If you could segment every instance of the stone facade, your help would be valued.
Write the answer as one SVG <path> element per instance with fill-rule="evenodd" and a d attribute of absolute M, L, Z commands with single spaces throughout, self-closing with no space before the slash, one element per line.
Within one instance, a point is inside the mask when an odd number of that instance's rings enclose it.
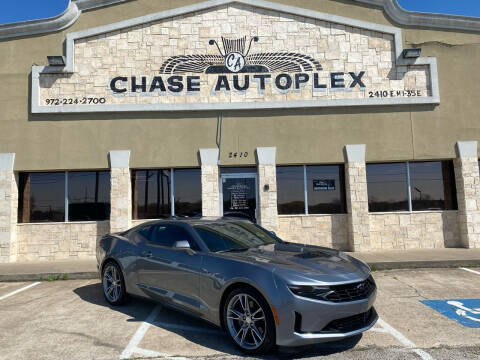
<path fill-rule="evenodd" d="M 219 174 L 218 159 L 219 149 L 200 149 L 201 169 L 202 195 L 202 212 L 203 216 L 214 217 L 220 216 L 220 193 Z"/>
<path fill-rule="evenodd" d="M 77 106 L 97 104 L 133 104 L 228 103 L 241 102 L 354 99 L 406 96 L 403 92 L 422 97 L 431 96 L 431 82 L 428 66 L 396 66 L 396 55 L 393 35 L 295 15 L 238 4 L 229 4 L 189 14 L 76 40 L 74 46 L 74 74 L 41 74 L 40 79 L 40 106 L 62 106 L 65 98 L 69 105 L 70 98 Z M 188 64 L 187 69 L 201 67 L 200 71 L 182 71 L 183 75 L 198 75 L 198 91 L 190 91 L 186 97 L 186 84 L 182 88 L 185 93 L 170 91 L 164 78 L 164 87 L 149 91 L 153 77 L 158 75 L 158 69 L 163 69 L 162 76 L 171 76 L 174 71 L 164 66 L 172 56 L 210 56 L 218 67 L 225 65 L 225 60 L 219 51 L 225 51 L 221 36 L 233 40 L 245 37 L 245 54 L 253 36 L 258 36 L 258 42 L 252 42 L 250 53 L 253 60 L 258 54 L 273 53 L 281 57 L 286 53 L 299 53 L 303 58 L 307 56 L 318 64 L 298 69 L 294 72 L 308 74 L 309 80 L 304 86 L 284 90 L 276 85 L 276 75 L 274 70 L 266 82 L 265 89 L 261 89 L 259 80 L 236 74 L 226 74 L 230 86 L 216 89 L 218 78 L 217 74 L 206 74 L 201 61 Z M 142 85 L 142 77 L 146 77 L 146 92 L 132 92 L 132 79 L 118 83 L 125 92 L 115 93 L 109 89 L 112 78 L 137 76 L 136 85 Z M 344 86 L 332 87 L 331 73 L 345 73 Z M 349 72 L 357 74 L 362 71 L 366 72 L 361 79 L 366 87 L 350 86 L 354 81 Z M 318 83 L 327 85 L 313 89 L 314 73 L 318 74 Z M 219 42 L 219 47 L 208 44 L 211 39 Z M 235 90 L 233 82 L 236 76 L 239 89 Z M 247 77 L 250 83 L 248 89 L 243 90 Z M 89 102 L 89 98 L 95 99 L 96 103 Z"/>
<path fill-rule="evenodd" d="M 9 262 L 15 262 L 17 259 L 17 230 L 16 226 L 17 222 L 18 194 L 16 178 L 13 169 L 14 154 L 0 154 L 0 263 Z"/>
<path fill-rule="evenodd" d="M 276 152 L 276 147 L 264 147 L 262 148 L 257 148 L 258 172 L 258 185 L 259 203 L 257 206 L 259 209 L 259 224 L 264 227 L 272 231 L 277 231 L 278 227 L 277 195 L 276 172 L 275 158 Z"/>
<path fill-rule="evenodd" d="M 94 259 L 96 244 L 101 237 L 109 232 L 109 221 L 103 221 L 101 222 L 56 223 L 19 224 L 16 226 L 18 235 L 18 250 L 17 261 L 21 262 L 26 261 L 47 261 L 81 259 Z"/>
<path fill-rule="evenodd" d="M 436 211 L 434 212 L 388 213 L 370 213 L 369 218 L 369 227 L 371 246 L 371 250 L 404 250 L 424 248 L 435 248 L 460 247 L 460 233 L 459 229 L 457 211 Z"/>
<path fill-rule="evenodd" d="M 461 142 L 457 143 L 457 148 L 458 158 L 454 161 L 457 192 L 459 226 L 461 235 L 461 246 L 468 248 L 480 248 L 480 177 L 478 164 L 477 147 L 477 141 Z"/>
<path fill-rule="evenodd" d="M 345 165 L 345 175 L 346 193 L 348 220 L 349 248 L 352 251 L 361 251 L 370 250 L 371 246 L 370 241 L 368 203 L 368 196 L 366 176 L 365 153 L 365 145 L 347 145 L 345 149 L 347 161 Z"/>
<path fill-rule="evenodd" d="M 132 203 L 131 182 L 131 178 L 129 166 L 130 151 L 110 151 L 111 175 L 111 194 L 110 231 L 114 233 L 126 230 L 131 227 L 132 215 Z"/>
<path fill-rule="evenodd" d="M 342 250 L 349 250 L 347 226 L 349 217 L 345 214 L 336 214 L 334 215 L 307 215 L 279 216 L 278 221 L 278 230 L 277 235 L 284 240 L 293 242 L 330 247 Z"/>

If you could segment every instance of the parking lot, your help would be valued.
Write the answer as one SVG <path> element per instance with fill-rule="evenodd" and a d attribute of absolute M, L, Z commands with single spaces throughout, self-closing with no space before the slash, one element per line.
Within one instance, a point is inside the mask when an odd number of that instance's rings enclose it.
<path fill-rule="evenodd" d="M 99 280 L 51 281 L 50 282 L 0 283 L 0 359 L 123 359 L 144 357 L 173 359 L 222 358 L 236 358 L 242 356 L 219 329 L 156 304 L 136 299 L 121 307 L 115 308 L 106 305 Z M 380 319 L 373 329 L 360 336 L 345 341 L 300 348 L 282 348 L 267 358 L 384 359 L 480 359 L 480 308 L 469 308 L 470 304 L 476 304 L 463 299 L 480 299 L 480 269 L 459 269 L 381 270 L 373 273 L 379 289 L 376 306 Z M 427 300 L 446 300 L 455 301 L 449 304 L 445 302 L 421 302 Z M 442 310 L 443 305 L 452 310 L 450 315 Z"/>

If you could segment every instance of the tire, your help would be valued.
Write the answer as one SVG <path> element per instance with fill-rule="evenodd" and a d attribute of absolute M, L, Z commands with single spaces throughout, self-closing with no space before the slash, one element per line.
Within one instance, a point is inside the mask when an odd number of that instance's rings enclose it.
<path fill-rule="evenodd" d="M 240 287 L 229 293 L 224 304 L 223 310 L 224 327 L 227 334 L 236 346 L 244 353 L 250 355 L 259 355 L 268 353 L 275 345 L 276 341 L 276 331 L 275 324 L 271 310 L 268 304 L 262 295 L 257 291 L 249 287 Z"/>
<path fill-rule="evenodd" d="M 123 304 L 127 301 L 128 297 L 126 292 L 125 283 L 122 272 L 118 264 L 112 261 L 109 261 L 104 265 L 102 273 L 102 285 L 104 296 L 108 303 L 115 306 L 118 306 Z"/>

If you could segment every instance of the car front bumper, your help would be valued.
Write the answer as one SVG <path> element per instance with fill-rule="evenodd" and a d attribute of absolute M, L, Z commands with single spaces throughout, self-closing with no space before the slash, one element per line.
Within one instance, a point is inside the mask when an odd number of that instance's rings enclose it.
<path fill-rule="evenodd" d="M 277 326 L 277 345 L 284 346 L 298 346 L 340 340 L 363 333 L 373 326 L 379 318 L 373 306 L 376 296 L 376 289 L 368 298 L 357 301 L 337 303 L 313 300 L 296 296 L 292 296 L 292 300 L 282 306 L 278 312 L 279 322 Z"/>

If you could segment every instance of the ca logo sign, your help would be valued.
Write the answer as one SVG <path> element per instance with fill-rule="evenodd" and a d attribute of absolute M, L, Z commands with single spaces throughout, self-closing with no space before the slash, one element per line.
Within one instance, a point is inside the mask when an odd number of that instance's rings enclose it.
<path fill-rule="evenodd" d="M 228 70 L 229 70 L 236 73 L 240 71 L 244 68 L 245 64 L 245 59 L 243 55 L 239 53 L 235 52 L 231 52 L 233 53 L 228 54 L 225 59 L 225 64 Z"/>

